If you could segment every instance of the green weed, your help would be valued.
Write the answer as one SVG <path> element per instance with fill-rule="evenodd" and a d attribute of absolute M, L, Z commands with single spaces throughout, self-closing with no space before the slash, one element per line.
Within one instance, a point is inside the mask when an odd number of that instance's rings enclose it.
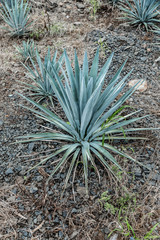
<path fill-rule="evenodd" d="M 95 16 L 97 12 L 100 7 L 100 0 L 90 0 L 91 10 L 91 14 L 95 19 Z"/>

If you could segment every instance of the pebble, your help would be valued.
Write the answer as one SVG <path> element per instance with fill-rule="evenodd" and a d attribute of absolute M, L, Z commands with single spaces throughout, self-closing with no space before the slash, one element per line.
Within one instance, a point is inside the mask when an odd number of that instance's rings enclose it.
<path fill-rule="evenodd" d="M 38 188 L 34 186 L 33 185 L 30 189 L 30 193 L 33 194 L 37 192 L 38 192 Z"/>
<path fill-rule="evenodd" d="M 130 88 L 132 87 L 140 81 L 140 80 L 143 81 L 137 89 L 137 91 L 142 92 L 146 91 L 147 89 L 147 81 L 142 79 L 136 79 L 129 81 L 129 83 L 128 84 Z"/>
<path fill-rule="evenodd" d="M 73 208 L 71 212 L 72 213 L 77 213 L 79 211 L 75 208 Z"/>
<path fill-rule="evenodd" d="M 55 223 L 59 223 L 60 222 L 58 217 L 57 217 L 52 221 Z"/>
<path fill-rule="evenodd" d="M 36 178 L 37 182 L 39 182 L 43 180 L 43 176 L 37 176 Z"/>
<path fill-rule="evenodd" d="M 10 168 L 8 168 L 5 172 L 6 175 L 9 175 L 14 173 L 12 169 Z"/>
<path fill-rule="evenodd" d="M 62 238 L 63 236 L 63 232 L 61 231 L 59 231 L 59 237 Z"/>
<path fill-rule="evenodd" d="M 83 187 L 78 186 L 77 188 L 77 192 L 81 195 L 83 196 L 86 195 L 86 189 L 87 188 Z"/>
<path fill-rule="evenodd" d="M 80 3 L 77 3 L 76 5 L 78 9 L 82 9 L 82 11 L 85 7 L 84 4 Z"/>
<path fill-rule="evenodd" d="M 114 234 L 110 239 L 111 240 L 118 240 L 118 234 Z"/>
<path fill-rule="evenodd" d="M 36 210 L 35 213 L 36 217 L 37 216 L 42 214 L 42 211 L 40 211 Z"/>
<path fill-rule="evenodd" d="M 65 218 L 67 215 L 67 211 L 63 211 L 62 214 L 63 217 Z"/>
<path fill-rule="evenodd" d="M 0 121 L 0 126 L 2 126 L 3 125 L 3 121 L 1 119 Z"/>
<path fill-rule="evenodd" d="M 32 142 L 28 144 L 28 153 L 31 153 L 33 150 L 35 144 L 36 143 Z"/>

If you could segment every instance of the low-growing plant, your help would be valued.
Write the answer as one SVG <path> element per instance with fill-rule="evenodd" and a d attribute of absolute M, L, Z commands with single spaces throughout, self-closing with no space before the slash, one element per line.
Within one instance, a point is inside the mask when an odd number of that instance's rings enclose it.
<path fill-rule="evenodd" d="M 11 0 L 11 7 L 7 1 L 6 0 L 3 4 L 2 2 L 2 9 L 0 9 L 0 13 L 3 20 L 8 24 L 9 28 L 5 28 L 10 32 L 12 36 L 21 36 L 25 34 L 26 34 L 27 31 L 29 26 L 32 24 L 27 22 L 29 21 L 29 14 L 30 10 L 28 2 L 28 0 L 25 4 L 23 0 Z"/>
<path fill-rule="evenodd" d="M 158 17 L 159 13 L 158 9 L 160 5 L 160 2 L 156 0 L 133 0 L 133 4 L 128 0 L 124 0 L 124 2 L 122 2 L 120 8 L 125 15 L 126 16 L 120 18 L 126 20 L 129 24 L 134 25 L 143 25 L 147 31 L 150 29 L 157 29 L 156 23 L 159 23 L 160 21 L 157 17 Z"/>
<path fill-rule="evenodd" d="M 122 213 L 120 214 L 126 215 L 128 211 L 134 211 L 136 203 L 136 196 L 133 194 L 126 193 L 122 196 L 115 197 L 107 191 L 103 193 L 102 194 L 100 200 L 100 204 L 101 202 L 104 206 L 105 210 L 111 213 L 112 215 L 119 214 L 120 211 Z"/>
<path fill-rule="evenodd" d="M 100 7 L 100 0 L 90 0 L 91 9 L 91 13 L 94 18 L 97 12 Z"/>
<path fill-rule="evenodd" d="M 104 43 L 103 39 L 100 38 L 97 42 L 98 45 L 102 54 L 102 56 L 105 56 L 106 54 L 106 52 L 111 52 L 106 41 Z"/>
<path fill-rule="evenodd" d="M 64 29 L 62 24 L 56 23 L 54 25 L 53 23 L 50 27 L 50 33 L 52 36 L 57 35 L 62 35 L 64 33 Z"/>
<path fill-rule="evenodd" d="M 50 50 L 48 47 L 48 51 L 43 62 L 38 52 L 38 50 L 35 51 L 35 55 L 36 63 L 35 62 L 31 57 L 30 60 L 32 64 L 32 69 L 30 66 L 26 65 L 24 65 L 27 70 L 28 70 L 30 79 L 33 81 L 33 84 L 29 84 L 22 82 L 27 88 L 31 90 L 32 93 L 29 95 L 36 98 L 38 103 L 39 102 L 40 102 L 47 98 L 49 98 L 49 99 L 52 104 L 52 106 L 54 106 L 53 99 L 54 95 L 55 95 L 49 79 L 50 78 L 48 72 L 52 73 L 52 66 L 55 70 L 55 71 L 59 72 L 60 68 L 61 63 L 62 65 L 63 57 L 63 53 L 62 56 L 58 59 L 60 60 L 56 61 L 57 55 L 57 51 L 54 55 L 52 59 L 51 57 Z M 38 68 L 36 65 L 37 62 L 38 66 Z"/>
<path fill-rule="evenodd" d="M 22 42 L 22 47 L 15 46 L 17 47 L 14 48 L 16 48 L 18 52 L 21 56 L 22 61 L 26 63 L 26 62 L 31 61 L 30 59 L 34 60 L 36 55 L 36 54 L 35 50 L 36 52 L 34 41 L 32 40 L 33 41 L 28 40 L 27 42 L 25 41 Z"/>
<path fill-rule="evenodd" d="M 55 126 L 62 130 L 62 132 L 58 132 L 52 131 L 43 133 L 31 134 L 19 137 L 23 143 L 34 141 L 50 141 L 59 140 L 63 142 L 63 144 L 61 148 L 48 156 L 34 167 L 36 167 L 46 162 L 47 160 L 52 159 L 56 156 L 63 153 L 63 157 L 60 158 L 59 161 L 54 168 L 47 182 L 47 183 L 58 170 L 68 162 L 70 165 L 67 174 L 64 188 L 66 188 L 67 184 L 72 172 L 73 172 L 73 182 L 77 165 L 80 158 L 83 163 L 86 192 L 88 195 L 88 168 L 89 164 L 93 164 L 100 181 L 100 174 L 95 162 L 95 158 L 98 159 L 103 166 L 114 174 L 110 166 L 110 162 L 115 165 L 121 170 L 123 170 L 114 156 L 115 153 L 131 161 L 144 165 L 125 153 L 108 143 L 108 135 L 111 134 L 112 139 L 126 139 L 143 139 L 145 138 L 131 136 L 130 134 L 138 131 L 146 130 L 146 128 L 126 128 L 126 126 L 146 117 L 147 116 L 137 117 L 139 111 L 135 111 L 124 116 L 116 121 L 112 121 L 107 123 L 104 129 L 101 128 L 102 124 L 115 112 L 120 108 L 123 104 L 133 93 L 141 83 L 140 81 L 134 86 L 128 90 L 117 100 L 116 99 L 119 94 L 125 87 L 127 78 L 131 75 L 132 70 L 120 80 L 120 74 L 126 62 L 125 61 L 110 81 L 106 87 L 105 82 L 105 78 L 113 57 L 113 52 L 110 56 L 99 73 L 98 65 L 99 61 L 99 51 L 98 49 L 89 72 L 89 66 L 87 53 L 85 53 L 82 69 L 79 64 L 76 52 L 75 55 L 75 67 L 74 72 L 72 68 L 66 52 L 64 52 L 66 72 L 61 65 L 60 69 L 64 78 L 64 82 L 52 63 L 47 62 L 46 69 L 42 70 L 42 74 L 49 76 L 49 82 L 68 120 L 69 124 L 45 107 L 39 104 L 31 99 L 24 96 L 22 96 L 40 110 L 34 108 L 24 107 L 35 113 L 38 117 L 43 119 L 52 124 L 53 124 L 53 130 Z M 105 133 L 105 142 L 102 147 L 102 140 Z M 132 118 L 134 114 L 136 117 Z"/>
<path fill-rule="evenodd" d="M 43 38 L 45 34 L 45 29 L 41 28 L 37 28 L 39 29 L 36 29 L 30 32 L 29 36 L 31 37 L 29 38 L 33 38 L 33 39 L 38 41 L 39 40 Z"/>
<path fill-rule="evenodd" d="M 144 240 L 159 239 L 160 237 L 159 233 L 158 235 L 153 235 L 155 230 L 160 223 L 155 224 L 145 235 L 140 238 L 137 238 L 136 236 L 136 232 L 133 228 L 131 224 L 129 222 L 127 218 L 127 217 L 124 219 L 119 221 L 119 228 L 116 228 L 112 231 L 111 232 L 108 236 L 109 237 L 114 233 L 112 232 L 117 232 L 122 236 L 128 237 L 127 238 L 127 240 L 129 236 L 130 238 L 130 240 Z M 123 226 L 124 223 L 125 227 L 125 229 Z M 119 216 L 120 218 L 120 213 Z M 123 224 L 122 223 L 123 220 Z"/>

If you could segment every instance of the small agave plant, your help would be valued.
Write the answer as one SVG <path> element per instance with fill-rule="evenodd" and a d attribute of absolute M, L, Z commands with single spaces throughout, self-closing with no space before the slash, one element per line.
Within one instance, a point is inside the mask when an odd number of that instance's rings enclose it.
<path fill-rule="evenodd" d="M 9 30 L 11 34 L 13 36 L 21 36 L 25 34 L 27 32 L 28 28 L 31 24 L 32 23 L 28 23 L 29 19 L 29 14 L 30 10 L 28 2 L 29 1 L 25 2 L 22 0 L 9 0 L 11 1 L 6 1 L 2 2 L 2 7 L 0 10 L 0 14 L 3 20 L 8 24 L 10 28 L 9 29 L 7 28 L 8 32 Z"/>
<path fill-rule="evenodd" d="M 28 40 L 27 42 L 23 41 L 22 46 L 22 47 L 15 46 L 16 49 L 21 56 L 23 62 L 25 62 L 25 63 L 30 61 L 31 58 L 33 61 L 36 55 L 35 46 L 34 41 L 32 41 Z"/>
<path fill-rule="evenodd" d="M 76 53 L 75 54 L 75 67 L 73 72 L 71 64 L 65 51 L 64 53 L 66 69 L 66 73 L 61 66 L 61 71 L 64 77 L 63 81 L 57 72 L 54 66 L 50 63 L 51 68 L 48 72 L 51 86 L 69 122 L 65 121 L 43 106 L 42 106 L 31 99 L 23 96 L 27 100 L 37 108 L 24 107 L 30 110 L 40 118 L 45 120 L 53 125 L 53 131 L 43 133 L 31 134 L 25 136 L 17 137 L 24 143 L 34 141 L 52 141 L 59 140 L 63 142 L 62 147 L 48 156 L 35 166 L 36 167 L 46 162 L 47 160 L 52 159 L 56 156 L 63 153 L 63 155 L 55 166 L 48 180 L 64 165 L 68 162 L 70 163 L 65 182 L 65 188 L 72 173 L 75 176 L 76 167 L 80 158 L 83 163 L 86 192 L 88 195 L 88 179 L 89 165 L 92 164 L 100 178 L 98 167 L 96 166 L 95 159 L 99 160 L 103 166 L 114 174 L 110 165 L 110 163 L 115 165 L 122 170 L 122 169 L 113 154 L 118 154 L 131 161 L 138 162 L 130 156 L 120 151 L 115 147 L 109 144 L 111 139 L 137 139 L 139 138 L 128 135 L 128 133 L 144 130 L 144 128 L 126 128 L 126 126 L 145 117 L 136 117 L 132 118 L 133 115 L 137 115 L 138 110 L 115 120 L 111 117 L 131 95 L 139 85 L 140 83 L 131 88 L 116 101 L 117 97 L 124 88 L 126 84 L 126 81 L 132 71 L 131 71 L 120 80 L 120 74 L 126 62 L 124 62 L 106 87 L 105 78 L 113 57 L 113 53 L 112 53 L 98 75 L 99 50 L 98 49 L 89 72 L 87 53 L 85 53 L 83 65 L 81 69 L 80 67 Z M 54 132 L 54 125 L 63 131 L 59 132 Z M 111 118 L 111 121 L 105 121 Z M 105 135 L 105 141 L 103 142 Z"/>
<path fill-rule="evenodd" d="M 121 1 L 121 5 L 120 8 L 126 16 L 120 18 L 126 20 L 129 24 L 137 26 L 140 25 L 144 25 L 144 26 L 147 31 L 150 29 L 157 29 L 157 27 L 156 23 L 159 23 L 160 21 L 157 17 L 158 17 L 159 13 L 158 8 L 159 10 L 160 5 L 160 1 L 154 0 L 133 0 L 133 4 L 129 1 L 127 0 L 123 0 L 125 1 Z"/>
<path fill-rule="evenodd" d="M 48 49 L 48 51 L 43 62 L 39 54 L 37 48 L 34 53 L 36 60 L 36 64 L 31 56 L 29 56 L 29 60 L 30 60 L 32 66 L 31 67 L 28 65 L 24 65 L 24 66 L 28 71 L 29 75 L 28 75 L 31 80 L 32 80 L 33 84 L 28 84 L 24 82 L 20 82 L 28 89 L 32 92 L 29 96 L 35 97 L 37 102 L 40 102 L 48 98 L 52 104 L 54 107 L 53 98 L 55 96 L 54 91 L 51 85 L 50 81 L 50 77 L 49 72 L 53 77 L 52 69 L 54 69 L 57 73 L 60 71 L 60 67 L 62 64 L 64 60 L 64 54 L 57 60 L 57 51 L 51 59 L 50 49 Z"/>

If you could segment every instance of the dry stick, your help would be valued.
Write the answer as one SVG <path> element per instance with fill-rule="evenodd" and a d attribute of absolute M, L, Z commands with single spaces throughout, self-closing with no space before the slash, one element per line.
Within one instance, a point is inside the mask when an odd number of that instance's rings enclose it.
<path fill-rule="evenodd" d="M 78 164 L 79 158 L 78 156 L 77 160 L 73 174 L 72 183 L 72 189 L 74 200 L 74 202 L 76 202 L 75 197 L 74 185 L 75 175 Z"/>

